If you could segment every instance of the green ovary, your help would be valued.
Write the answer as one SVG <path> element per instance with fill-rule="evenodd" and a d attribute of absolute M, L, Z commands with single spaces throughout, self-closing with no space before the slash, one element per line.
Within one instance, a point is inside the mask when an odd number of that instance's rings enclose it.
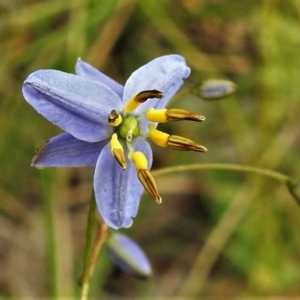
<path fill-rule="evenodd" d="M 131 139 L 136 137 L 140 135 L 140 129 L 138 120 L 133 116 L 128 116 L 126 117 L 125 117 L 120 125 L 119 124 L 118 130 L 117 130 L 120 137 L 128 141 L 131 141 Z"/>

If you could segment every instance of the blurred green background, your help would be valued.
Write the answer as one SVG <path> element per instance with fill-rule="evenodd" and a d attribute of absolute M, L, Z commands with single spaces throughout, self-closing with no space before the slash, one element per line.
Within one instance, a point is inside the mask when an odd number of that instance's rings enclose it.
<path fill-rule="evenodd" d="M 92 188 L 93 169 L 65 169 L 37 170 L 30 167 L 30 162 L 37 146 L 61 131 L 36 113 L 22 98 L 21 87 L 26 76 L 37 69 L 50 68 L 73 72 L 76 59 L 80 57 L 122 83 L 137 68 L 157 56 L 172 53 L 184 55 L 193 73 L 172 105 L 206 115 L 206 121 L 200 125 L 183 122 L 160 127 L 171 133 L 186 136 L 206 146 L 208 150 L 207 154 L 183 153 L 153 147 L 155 158 L 154 169 L 181 164 L 214 162 L 243 164 L 279 170 L 297 178 L 300 174 L 299 138 L 300 88 L 300 0 L 263 0 L 259 1 L 201 0 L 73 0 L 69 1 L 1 0 L 0 5 L 0 133 L 0 294 L 2 298 L 32 299 L 52 295 L 53 299 L 62 296 L 75 297 L 78 293 L 77 281 L 81 273 L 88 203 Z M 160 207 L 145 195 L 142 200 L 139 213 L 131 229 L 123 231 L 138 242 L 152 261 L 154 276 L 143 282 L 119 271 L 102 251 L 92 283 L 90 295 L 107 299 L 118 297 L 158 299 L 193 296 L 208 299 L 240 299 L 276 296 L 280 299 L 290 296 L 300 296 L 300 210 L 284 186 L 265 177 L 222 171 L 199 171 L 156 177 L 164 201 Z M 209 78 L 228 78 L 238 85 L 238 91 L 226 100 L 207 102 L 185 91 Z"/>

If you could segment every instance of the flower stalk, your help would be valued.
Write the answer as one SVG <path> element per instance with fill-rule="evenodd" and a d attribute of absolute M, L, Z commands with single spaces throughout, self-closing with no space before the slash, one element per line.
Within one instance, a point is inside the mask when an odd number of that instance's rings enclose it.
<path fill-rule="evenodd" d="M 84 259 L 83 269 L 82 274 L 79 280 L 79 284 L 81 287 L 81 294 L 80 299 L 85 300 L 88 298 L 88 294 L 90 285 L 90 281 L 94 273 L 95 268 L 98 257 L 103 244 L 106 238 L 107 225 L 103 222 L 99 222 L 97 231 L 95 236 L 96 218 L 96 203 L 94 194 L 93 194 L 90 201 L 86 234 L 86 241 Z"/>
<path fill-rule="evenodd" d="M 246 165 L 235 164 L 217 163 L 204 163 L 202 164 L 198 164 L 182 165 L 162 168 L 158 170 L 152 171 L 153 176 L 157 177 L 171 174 L 191 171 L 210 170 L 221 170 L 251 173 L 259 175 L 268 177 L 272 179 L 280 182 L 286 185 L 291 195 L 299 206 L 300 204 L 300 184 L 299 180 L 297 180 L 287 175 L 280 172 L 268 169 Z"/>

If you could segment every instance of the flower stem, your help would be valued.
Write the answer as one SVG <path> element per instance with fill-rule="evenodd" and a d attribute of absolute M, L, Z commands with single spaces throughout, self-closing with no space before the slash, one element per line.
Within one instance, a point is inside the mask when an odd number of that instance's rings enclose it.
<path fill-rule="evenodd" d="M 252 166 L 235 164 L 217 163 L 205 163 L 203 164 L 196 164 L 182 165 L 163 168 L 153 171 L 152 172 L 153 176 L 161 176 L 170 174 L 190 171 L 209 170 L 222 170 L 252 173 L 268 177 L 278 181 L 286 185 L 290 193 L 300 206 L 300 185 L 299 181 L 283 173 L 267 169 Z"/>
<path fill-rule="evenodd" d="M 246 165 L 218 163 L 206 163 L 202 164 L 196 164 L 182 165 L 163 168 L 156 170 L 152 171 L 153 176 L 159 176 L 183 172 L 201 170 L 224 170 L 241 172 L 254 173 L 272 178 L 273 179 L 285 183 L 290 180 L 292 180 L 292 178 L 282 173 L 275 171 L 267 169 L 256 167 Z"/>
<path fill-rule="evenodd" d="M 88 296 L 90 281 L 93 275 L 97 260 L 103 243 L 106 237 L 107 225 L 103 222 L 98 223 L 98 229 L 94 241 L 94 246 L 93 241 L 96 222 L 95 210 L 96 210 L 95 196 L 93 195 L 91 198 L 88 219 L 86 234 L 86 242 L 84 259 L 84 263 L 82 275 L 79 282 L 82 288 L 81 291 L 81 295 L 80 300 L 86 300 Z"/>
<path fill-rule="evenodd" d="M 96 221 L 95 211 L 96 209 L 96 205 L 94 193 L 93 193 L 90 200 L 89 207 L 87 223 L 86 234 L 86 241 L 84 255 L 83 271 L 82 276 L 80 281 L 83 281 L 85 273 L 87 269 L 89 258 L 91 251 L 94 234 Z M 79 283 L 82 284 L 82 282 Z"/>
<path fill-rule="evenodd" d="M 55 236 L 56 232 L 54 226 L 54 204 L 51 198 L 52 191 L 51 189 L 53 181 L 53 178 L 49 172 L 43 172 L 42 177 L 43 203 L 43 208 L 46 234 L 47 238 L 47 258 L 48 268 L 50 283 L 50 293 L 51 297 L 56 297 L 58 293 L 57 288 L 58 284 L 57 283 L 57 273 L 56 240 Z"/>

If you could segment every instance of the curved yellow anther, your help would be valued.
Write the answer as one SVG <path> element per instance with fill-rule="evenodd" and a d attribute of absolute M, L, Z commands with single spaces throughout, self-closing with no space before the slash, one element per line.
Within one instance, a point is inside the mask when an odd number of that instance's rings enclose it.
<path fill-rule="evenodd" d="M 139 151 L 132 153 L 130 158 L 134 164 L 137 172 L 138 178 L 146 191 L 159 205 L 162 201 L 161 197 L 159 194 L 157 186 L 154 178 L 149 170 L 147 169 L 148 165 L 147 159 L 143 153 Z"/>
<path fill-rule="evenodd" d="M 169 134 L 163 132 L 156 129 L 153 123 L 148 125 L 149 131 L 149 136 L 152 141 L 159 146 L 163 147 L 167 147 L 168 145 Z"/>
<path fill-rule="evenodd" d="M 116 133 L 114 133 L 111 138 L 110 145 L 112 154 L 116 160 L 124 170 L 127 168 L 127 163 L 123 148 L 120 142 L 119 141 Z"/>
<path fill-rule="evenodd" d="M 160 99 L 163 98 L 163 93 L 157 90 L 147 90 L 139 93 L 138 94 L 133 96 L 127 103 L 125 107 L 125 111 L 130 112 L 137 108 L 140 104 L 145 102 L 148 99 L 152 98 L 156 98 Z"/>

